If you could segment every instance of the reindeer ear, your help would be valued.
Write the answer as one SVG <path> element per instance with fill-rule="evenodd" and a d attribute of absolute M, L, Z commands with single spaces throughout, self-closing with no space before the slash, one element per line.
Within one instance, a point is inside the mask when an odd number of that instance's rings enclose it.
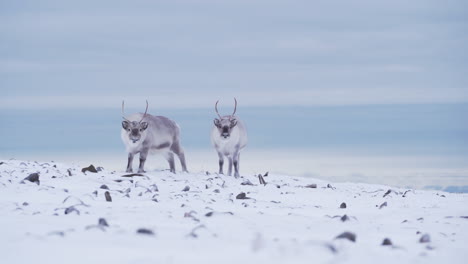
<path fill-rule="evenodd" d="M 214 120 L 214 125 L 218 127 L 220 126 L 220 120 L 216 118 Z"/>
<path fill-rule="evenodd" d="M 235 119 L 231 119 L 231 128 L 237 125 L 237 120 L 234 118 Z"/>
<path fill-rule="evenodd" d="M 141 125 L 141 129 L 146 130 L 148 126 L 148 123 L 146 122 L 142 122 Z"/>
<path fill-rule="evenodd" d="M 129 125 L 129 122 L 125 120 L 126 121 L 122 121 L 122 125 L 123 129 L 128 129 Z"/>

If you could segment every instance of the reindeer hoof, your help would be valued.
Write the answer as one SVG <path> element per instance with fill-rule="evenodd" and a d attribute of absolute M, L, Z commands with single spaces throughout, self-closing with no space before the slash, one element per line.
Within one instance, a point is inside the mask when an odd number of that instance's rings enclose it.
<path fill-rule="evenodd" d="M 144 170 L 138 170 L 138 173 L 146 173 L 146 171 Z"/>
<path fill-rule="evenodd" d="M 126 172 L 128 173 L 132 173 L 134 171 L 131 169 L 127 169 Z"/>

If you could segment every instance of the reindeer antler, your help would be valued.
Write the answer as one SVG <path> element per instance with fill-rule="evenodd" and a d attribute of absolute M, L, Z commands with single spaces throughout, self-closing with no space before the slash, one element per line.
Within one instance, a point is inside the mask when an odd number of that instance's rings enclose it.
<path fill-rule="evenodd" d="M 124 99 L 122 102 L 122 118 L 125 120 L 131 122 L 129 120 L 125 118 L 124 107 Z"/>
<path fill-rule="evenodd" d="M 232 114 L 233 117 L 235 113 L 236 113 L 237 103 L 237 102 L 236 98 L 234 98 L 235 104 L 234 110 Z"/>
<path fill-rule="evenodd" d="M 148 108 L 148 102 L 146 99 L 146 109 L 144 114 L 142 118 L 139 122 L 140 124 L 146 116 Z"/>
<path fill-rule="evenodd" d="M 217 107 L 219 100 L 218 100 L 215 105 L 215 108 L 216 112 L 221 120 L 221 118 L 222 118 L 218 111 Z"/>

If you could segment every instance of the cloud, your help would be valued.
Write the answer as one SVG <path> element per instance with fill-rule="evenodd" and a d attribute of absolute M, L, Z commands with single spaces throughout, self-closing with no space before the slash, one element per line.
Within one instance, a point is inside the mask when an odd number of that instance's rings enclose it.
<path fill-rule="evenodd" d="M 468 88 L 468 56 L 465 51 L 468 41 L 465 33 L 468 23 L 468 11 L 463 8 L 464 1 L 417 1 L 409 3 L 405 1 L 380 2 L 359 0 L 340 3 L 339 7 L 328 1 L 138 1 L 130 3 L 123 1 L 81 1 L 77 3 L 58 1 L 41 1 L 40 6 L 34 0 L 22 5 L 13 1 L 2 3 L 0 14 L 0 86 L 2 107 L 13 107 L 20 102 L 28 102 L 30 106 L 42 107 L 41 101 L 49 101 L 48 105 L 68 107 L 60 102 L 64 98 L 83 98 L 70 105 L 81 105 L 85 102 L 107 102 L 110 106 L 114 101 L 106 99 L 110 95 L 120 98 L 144 97 L 161 98 L 187 98 L 186 104 L 196 106 L 188 100 L 196 98 L 205 104 L 217 97 L 241 96 L 250 100 L 273 105 L 413 103 L 430 102 L 467 102 Z"/>

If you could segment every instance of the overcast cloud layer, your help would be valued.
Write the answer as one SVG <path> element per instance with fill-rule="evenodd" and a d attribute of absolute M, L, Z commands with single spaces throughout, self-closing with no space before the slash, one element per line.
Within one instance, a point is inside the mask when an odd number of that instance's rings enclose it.
<path fill-rule="evenodd" d="M 218 97 L 228 101 L 234 95 L 246 105 L 323 105 L 468 102 L 468 4 L 463 1 L 230 1 L 72 1 L 0 1 L 0 108 L 95 107 L 118 107 L 122 98 L 136 104 L 147 98 L 160 107 L 200 107 L 211 105 Z"/>

